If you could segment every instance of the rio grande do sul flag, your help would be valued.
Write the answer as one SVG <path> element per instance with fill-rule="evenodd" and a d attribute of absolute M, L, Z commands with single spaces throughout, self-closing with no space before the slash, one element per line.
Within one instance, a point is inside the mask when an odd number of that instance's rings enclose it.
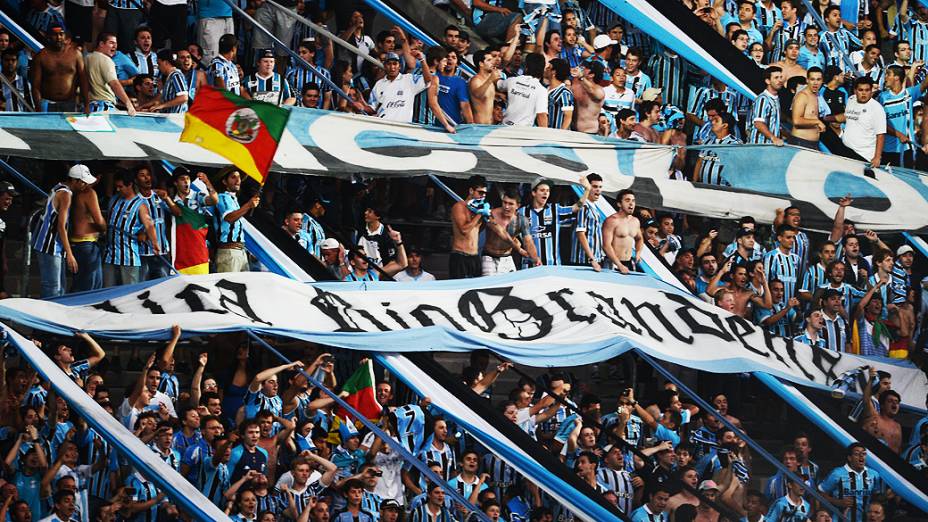
<path fill-rule="evenodd" d="M 376 419 L 380 417 L 382 409 L 381 405 L 376 401 L 372 360 L 369 359 L 362 363 L 342 387 L 342 391 L 349 394 L 344 400 L 367 419 Z M 335 415 L 345 418 L 353 417 L 345 410 L 340 408 Z"/>
<path fill-rule="evenodd" d="M 265 180 L 289 116 L 289 111 L 265 102 L 247 100 L 228 91 L 205 86 L 198 90 L 194 103 L 185 116 L 185 126 L 179 141 L 196 144 L 226 158 L 244 173 L 261 183 Z"/>

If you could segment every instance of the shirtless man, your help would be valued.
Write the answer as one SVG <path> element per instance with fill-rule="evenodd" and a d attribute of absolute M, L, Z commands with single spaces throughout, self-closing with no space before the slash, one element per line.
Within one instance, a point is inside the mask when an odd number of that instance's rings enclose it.
<path fill-rule="evenodd" d="M 706 293 L 714 297 L 717 292 L 723 289 L 730 291 L 734 297 L 734 308 L 731 312 L 745 318 L 753 318 L 753 309 L 752 304 L 769 310 L 773 305 L 770 291 L 763 270 L 763 264 L 755 264 L 755 276 L 759 277 L 763 285 L 763 295 L 759 295 L 749 284 L 751 279 L 748 273 L 748 267 L 744 264 L 734 264 L 734 256 L 731 256 L 711 280 Z M 721 280 L 724 275 L 731 273 L 730 281 L 726 284 L 722 284 Z"/>
<path fill-rule="evenodd" d="M 603 239 L 603 249 L 613 268 L 624 274 L 636 269 L 641 257 L 644 246 L 644 240 L 639 221 L 633 214 L 636 205 L 634 192 L 630 189 L 623 189 L 618 194 L 617 199 L 619 207 L 617 212 L 605 220 L 602 231 Z M 633 250 L 635 255 L 634 260 L 632 258 Z"/>
<path fill-rule="evenodd" d="M 826 131 L 826 126 L 819 116 L 819 92 L 823 83 L 823 71 L 815 65 L 807 71 L 807 85 L 796 94 L 793 100 L 791 113 L 792 117 L 793 128 L 787 142 L 792 144 L 818 151 L 819 145 L 820 133 Z"/>
<path fill-rule="evenodd" d="M 902 447 L 902 432 L 900 423 L 896 419 L 900 411 L 901 399 L 898 393 L 891 389 L 881 392 L 878 397 L 880 409 L 877 413 L 871 398 L 871 384 L 878 373 L 872 365 L 869 369 L 869 378 L 864 388 L 863 401 L 865 408 L 865 417 L 875 417 L 878 430 L 888 447 L 896 454 L 900 454 Z"/>
<path fill-rule="evenodd" d="M 51 25 L 48 34 L 48 45 L 34 57 L 32 69 L 32 94 L 37 109 L 46 112 L 75 112 L 79 109 L 76 101 L 79 86 L 84 109 L 85 114 L 90 114 L 89 99 L 89 85 L 82 54 L 71 42 L 61 25 Z"/>
<path fill-rule="evenodd" d="M 478 254 L 478 240 L 480 229 L 486 219 L 490 219 L 491 213 L 489 205 L 485 200 L 487 192 L 486 181 L 483 176 L 476 175 L 469 178 L 467 196 L 464 200 L 456 202 L 451 208 L 452 234 L 451 252 L 449 258 L 449 275 L 452 279 L 480 277 L 481 273 L 481 263 Z"/>
<path fill-rule="evenodd" d="M 791 39 L 786 42 L 784 54 L 782 60 L 774 63 L 773 65 L 782 68 L 784 83 L 791 78 L 797 76 L 806 76 L 806 70 L 797 63 L 801 46 L 799 40 Z"/>
<path fill-rule="evenodd" d="M 468 87 L 474 120 L 475 124 L 493 124 L 493 108 L 496 91 L 496 83 L 500 76 L 499 71 L 496 67 L 496 60 L 489 51 L 481 50 L 474 54 L 474 62 L 478 68 L 478 72 L 469 80 Z"/>
<path fill-rule="evenodd" d="M 575 106 L 573 113 L 573 126 L 576 131 L 594 134 L 598 132 L 598 116 L 603 106 L 605 99 L 604 89 L 597 83 L 603 76 L 605 67 L 601 62 L 593 61 L 588 68 L 582 70 L 581 75 L 577 77 L 571 88 L 574 96 Z"/>
<path fill-rule="evenodd" d="M 69 221 L 70 225 L 69 238 L 73 254 L 78 263 L 78 270 L 74 277 L 73 282 L 72 292 L 78 292 L 98 289 L 102 288 L 102 251 L 98 240 L 101 234 L 106 232 L 107 223 L 102 215 L 97 194 L 95 190 L 85 190 L 74 194 L 71 205 Z"/>
<path fill-rule="evenodd" d="M 501 273 L 507 273 L 516 271 L 516 265 L 511 255 L 513 250 L 517 251 L 521 257 L 531 259 L 535 266 L 541 266 L 541 261 L 537 254 L 532 237 L 530 226 L 525 217 L 516 213 L 519 206 L 519 196 L 517 191 L 511 188 L 506 190 L 502 196 L 502 203 L 500 207 L 492 209 L 482 256 L 482 275 L 486 276 Z"/>

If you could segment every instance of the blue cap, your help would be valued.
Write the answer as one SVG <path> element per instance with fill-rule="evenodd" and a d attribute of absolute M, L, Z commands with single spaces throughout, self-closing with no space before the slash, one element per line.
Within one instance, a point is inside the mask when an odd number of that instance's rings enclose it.
<path fill-rule="evenodd" d="M 398 54 L 391 52 L 390 52 L 385 55 L 385 57 L 383 61 L 385 63 L 389 61 L 395 61 L 399 62 L 400 58 Z"/>

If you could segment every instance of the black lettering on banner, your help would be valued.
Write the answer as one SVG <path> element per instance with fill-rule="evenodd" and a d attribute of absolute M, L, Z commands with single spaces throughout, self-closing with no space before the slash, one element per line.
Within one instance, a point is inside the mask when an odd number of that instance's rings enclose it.
<path fill-rule="evenodd" d="M 770 352 L 763 351 L 753 347 L 745 338 L 745 337 L 755 333 L 757 329 L 752 324 L 741 316 L 733 315 L 725 318 L 731 331 L 744 348 L 758 355 L 769 358 Z M 772 352 L 782 363 L 786 364 L 780 356 L 776 352 Z"/>
<path fill-rule="evenodd" d="M 815 377 L 805 369 L 798 359 L 795 344 L 792 338 L 781 338 L 784 342 L 786 352 L 790 359 L 795 363 L 797 368 L 802 371 L 806 378 L 815 381 Z M 775 341 L 780 338 L 775 336 L 767 330 L 764 330 L 765 336 L 765 342 L 768 348 L 774 350 L 773 346 Z"/>
<path fill-rule="evenodd" d="M 615 325 L 623 329 L 629 329 L 639 336 L 643 330 L 625 320 L 615 305 L 613 298 L 609 297 L 608 298 L 593 291 L 588 291 L 585 293 L 596 301 L 596 309 L 599 314 L 607 319 Z M 653 331 L 651 334 L 654 337 Z"/>
<path fill-rule="evenodd" d="M 714 336 L 727 342 L 735 340 L 725 327 L 720 317 L 716 314 L 695 306 L 688 298 L 671 293 L 663 292 L 667 298 L 680 304 L 681 306 L 675 310 L 677 315 L 690 329 L 695 334 L 705 334 Z M 693 311 L 697 312 L 710 319 L 717 328 L 705 325 L 699 322 L 692 314 Z"/>
<path fill-rule="evenodd" d="M 459 299 L 458 308 L 463 318 L 484 332 L 493 333 L 502 339 L 526 341 L 536 340 L 545 337 L 551 332 L 553 324 L 553 315 L 533 301 L 511 295 L 512 287 L 467 290 Z M 498 300 L 492 309 L 488 310 L 484 298 L 488 301 Z"/>
<path fill-rule="evenodd" d="M 254 322 L 262 323 L 269 326 L 273 326 L 273 324 L 258 317 L 248 300 L 247 293 L 247 288 L 245 284 L 223 279 L 221 279 L 215 283 L 216 287 L 220 289 L 220 295 L 219 302 L 220 306 L 233 313 L 240 316 L 244 315 L 249 318 Z M 226 295 L 222 290 L 232 292 L 234 299 Z M 235 307 L 242 312 L 240 313 L 235 310 L 230 308 L 230 305 Z"/>
<path fill-rule="evenodd" d="M 652 316 L 661 324 L 663 328 L 675 338 L 680 341 L 687 344 L 693 344 L 694 340 L 693 336 L 685 336 L 677 330 L 673 324 L 667 319 L 659 305 L 654 303 L 646 302 L 636 305 L 624 297 L 622 297 L 621 302 L 629 311 L 642 328 L 647 331 L 648 335 L 659 342 L 663 342 L 664 339 L 654 331 L 644 319 L 639 310 L 645 309 L 651 312 Z"/>
<path fill-rule="evenodd" d="M 201 298 L 200 294 L 208 294 L 211 289 L 195 284 L 188 284 L 178 293 L 174 297 L 183 299 L 192 312 L 208 312 L 220 314 L 229 313 L 225 310 L 219 309 L 207 309 L 205 301 Z"/>
<path fill-rule="evenodd" d="M 105 301 L 91 305 L 91 308 L 113 313 L 122 313 L 118 308 L 114 306 L 110 300 L 105 300 Z"/>
<path fill-rule="evenodd" d="M 585 322 L 591 324 L 595 321 L 596 314 L 582 315 L 576 313 L 575 307 L 564 298 L 564 295 L 573 295 L 573 291 L 567 288 L 563 288 L 559 290 L 547 293 L 548 298 L 562 308 L 566 313 L 567 319 L 572 322 Z"/>
<path fill-rule="evenodd" d="M 837 379 L 837 375 L 834 371 L 835 366 L 840 361 L 842 357 L 840 353 L 831 351 L 817 347 L 810 346 L 812 353 L 812 361 L 813 365 L 822 371 L 826 378 L 825 383 L 830 383 Z M 825 364 L 829 365 L 826 369 Z"/>
<path fill-rule="evenodd" d="M 354 309 L 352 305 L 336 294 L 313 287 L 318 294 L 311 299 L 310 303 L 331 319 L 337 323 L 338 327 L 333 332 L 364 332 L 368 330 L 361 327 L 348 313 L 353 313 L 365 319 L 375 326 L 379 331 L 390 331 L 391 329 L 373 317 L 373 315 L 365 310 Z"/>
<path fill-rule="evenodd" d="M 136 299 L 142 300 L 142 307 L 149 310 L 153 314 L 164 314 L 165 312 L 163 308 L 157 303 L 149 299 L 151 291 L 146 290 L 146 291 L 138 295 Z"/>
<path fill-rule="evenodd" d="M 450 314 L 440 307 L 426 304 L 423 304 L 418 306 L 410 312 L 410 315 L 418 321 L 422 327 L 434 326 L 435 322 L 429 317 L 429 313 L 436 313 L 440 315 L 458 331 L 465 331 L 465 328 L 459 323 L 452 318 Z"/>
<path fill-rule="evenodd" d="M 382 302 L 381 305 L 385 307 L 386 314 L 399 324 L 402 329 L 410 329 L 409 325 L 402 319 L 399 313 L 389 308 L 390 302 Z"/>

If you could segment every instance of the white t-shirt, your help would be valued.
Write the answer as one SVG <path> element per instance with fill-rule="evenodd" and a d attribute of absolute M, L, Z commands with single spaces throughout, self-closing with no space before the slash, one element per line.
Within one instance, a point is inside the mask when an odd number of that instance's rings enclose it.
<path fill-rule="evenodd" d="M 413 115 L 413 105 L 415 96 L 428 87 L 422 76 L 407 73 L 398 75 L 393 81 L 383 78 L 376 83 L 371 93 L 371 105 L 377 108 L 377 116 L 386 120 L 400 122 L 411 123 Z"/>
<path fill-rule="evenodd" d="M 846 122 L 842 140 L 844 144 L 865 159 L 869 160 L 875 155 L 877 134 L 886 134 L 886 114 L 881 104 L 872 98 L 866 104 L 859 104 L 856 100 L 856 96 L 852 96 L 848 99 L 845 111 Z"/>
<path fill-rule="evenodd" d="M 635 94 L 631 89 L 625 88 L 620 95 L 614 85 L 611 84 L 603 88 L 605 99 L 603 109 L 616 114 L 620 109 L 629 109 L 634 110 L 635 102 Z"/>
<path fill-rule="evenodd" d="M 436 279 L 433 274 L 426 271 L 422 270 L 418 276 L 412 276 L 408 274 L 406 270 L 403 270 L 392 277 L 397 281 L 405 282 L 416 281 L 425 282 L 429 281 L 433 281 Z"/>
<path fill-rule="evenodd" d="M 502 122 L 507 125 L 528 126 L 534 126 L 537 114 L 547 114 L 548 94 L 547 90 L 536 77 L 524 75 L 497 81 L 497 89 L 507 91 L 507 109 Z"/>

